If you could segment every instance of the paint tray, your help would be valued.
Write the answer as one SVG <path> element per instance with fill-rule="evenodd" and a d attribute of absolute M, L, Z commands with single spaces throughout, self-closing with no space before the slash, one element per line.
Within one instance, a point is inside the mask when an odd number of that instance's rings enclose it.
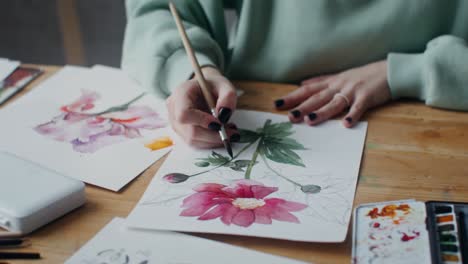
<path fill-rule="evenodd" d="M 437 201 L 421 202 L 413 200 L 402 200 L 359 205 L 354 211 L 352 263 L 435 263 L 446 263 L 451 264 L 468 263 L 467 224 L 465 217 L 468 213 L 468 203 L 462 203 Z"/>

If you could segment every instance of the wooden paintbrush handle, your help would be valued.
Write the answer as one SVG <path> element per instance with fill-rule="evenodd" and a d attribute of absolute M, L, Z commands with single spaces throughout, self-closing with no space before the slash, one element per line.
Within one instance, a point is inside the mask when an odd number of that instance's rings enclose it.
<path fill-rule="evenodd" d="M 197 59 L 195 55 L 191 44 L 188 38 L 184 27 L 182 23 L 178 13 L 173 3 L 170 1 L 169 6 L 170 10 L 174 18 L 179 32 L 181 36 L 184 47 L 192 64 L 193 68 L 195 72 L 195 76 L 200 86 L 203 95 L 213 115 L 217 118 L 217 114 L 215 111 L 216 105 L 207 83 L 202 72 L 199 64 Z"/>

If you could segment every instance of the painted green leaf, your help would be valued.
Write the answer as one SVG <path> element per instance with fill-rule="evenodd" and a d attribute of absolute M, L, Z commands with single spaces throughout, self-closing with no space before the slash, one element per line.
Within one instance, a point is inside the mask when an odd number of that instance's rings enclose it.
<path fill-rule="evenodd" d="M 294 139 L 290 138 L 282 138 L 270 137 L 266 137 L 264 140 L 265 144 L 269 145 L 270 144 L 277 144 L 281 145 L 285 148 L 288 148 L 292 150 L 306 150 L 306 148 L 301 144 Z"/>
<path fill-rule="evenodd" d="M 210 163 L 206 161 L 197 161 L 199 162 L 195 162 L 195 165 L 199 167 L 206 167 L 210 165 Z"/>
<path fill-rule="evenodd" d="M 209 165 L 213 166 L 217 166 L 221 165 L 230 161 L 230 158 L 226 156 L 224 156 L 214 151 L 213 151 L 209 157 L 207 158 L 199 158 L 198 160 L 201 162 L 205 162 L 209 163 Z"/>
<path fill-rule="evenodd" d="M 280 163 L 293 165 L 298 166 L 305 167 L 299 155 L 292 150 L 286 146 L 280 143 L 276 143 L 269 141 L 263 143 L 262 149 L 260 152 L 261 155 L 265 155 L 265 157 L 273 161 Z"/>
<path fill-rule="evenodd" d="M 262 132 L 264 133 L 266 137 L 271 137 L 282 138 L 287 137 L 293 134 L 292 128 L 292 124 L 289 122 L 283 122 L 281 123 L 268 123 L 262 128 Z"/>
<path fill-rule="evenodd" d="M 250 163 L 252 161 L 248 160 L 237 160 L 233 163 L 237 166 L 242 167 L 247 167 Z M 258 162 L 259 161 L 255 162 L 258 163 Z"/>
<path fill-rule="evenodd" d="M 239 128 L 240 135 L 240 139 L 239 143 L 251 143 L 256 141 L 261 135 L 258 133 L 250 130 L 240 129 Z"/>

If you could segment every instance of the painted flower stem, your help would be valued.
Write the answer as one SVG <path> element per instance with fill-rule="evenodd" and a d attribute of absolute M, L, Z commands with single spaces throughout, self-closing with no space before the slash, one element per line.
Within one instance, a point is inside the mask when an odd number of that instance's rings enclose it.
<path fill-rule="evenodd" d="M 262 137 L 259 142 L 257 146 L 257 148 L 253 155 L 251 160 L 246 170 L 244 178 L 246 179 L 250 179 L 250 175 L 253 167 L 255 164 L 259 153 L 259 149 L 263 143 L 263 137 Z"/>
<path fill-rule="evenodd" d="M 133 99 L 129 101 L 128 102 L 118 106 L 111 107 L 105 110 L 98 113 L 92 114 L 92 116 L 96 116 L 103 115 L 108 113 L 124 111 L 128 109 L 129 106 L 141 98 L 147 93 L 144 92 L 142 93 Z"/>
<path fill-rule="evenodd" d="M 278 176 L 291 183 L 297 186 L 302 188 L 304 186 L 294 181 L 279 173 L 274 169 L 271 167 L 266 158 L 263 155 L 261 156 L 267 168 L 269 169 Z"/>
<path fill-rule="evenodd" d="M 244 178 L 246 179 L 250 179 L 250 177 L 252 169 L 256 162 L 256 160 L 260 151 L 259 151 L 263 144 L 264 135 L 262 135 L 259 140 L 259 142 L 255 151 L 249 164 L 249 165 L 246 170 Z M 265 127 L 269 125 L 271 123 L 271 119 L 267 119 L 264 124 L 263 128 L 265 129 Z"/>
<path fill-rule="evenodd" d="M 211 171 L 223 166 L 236 159 L 239 155 L 252 146 L 255 142 L 251 142 L 242 148 L 238 153 L 233 156 L 233 158 L 219 165 L 204 171 L 193 174 L 188 176 L 189 177 L 194 177 Z"/>

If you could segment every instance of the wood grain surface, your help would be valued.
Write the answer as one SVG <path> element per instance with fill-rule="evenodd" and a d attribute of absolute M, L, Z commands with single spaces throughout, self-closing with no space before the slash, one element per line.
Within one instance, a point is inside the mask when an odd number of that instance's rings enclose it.
<path fill-rule="evenodd" d="M 369 112 L 364 118 L 369 124 L 356 195 L 354 204 L 412 198 L 423 201 L 430 200 L 446 200 L 468 202 L 468 114 L 431 108 L 417 102 L 402 101 L 392 103 Z M 115 193 L 92 186 L 86 186 L 87 201 L 86 205 L 42 228 L 30 235 L 33 245 L 22 251 L 39 251 L 44 257 L 39 261 L 7 261 L 11 263 L 62 263 L 91 238 L 115 216 L 126 217 L 136 204 L 163 161 L 161 160 L 155 163 L 119 193 Z M 345 242 L 336 244 L 290 242 L 270 239 L 223 235 L 199 235 L 199 236 L 243 247 L 314 263 L 350 263 L 351 245 L 351 227 Z M 235 82 L 237 87 L 243 89 L 245 93 L 240 99 L 238 108 L 274 112 L 273 100 L 298 87 L 290 85 L 248 82 Z M 41 66 L 46 70 L 46 74 L 32 84 L 27 91 L 60 68 Z"/>

